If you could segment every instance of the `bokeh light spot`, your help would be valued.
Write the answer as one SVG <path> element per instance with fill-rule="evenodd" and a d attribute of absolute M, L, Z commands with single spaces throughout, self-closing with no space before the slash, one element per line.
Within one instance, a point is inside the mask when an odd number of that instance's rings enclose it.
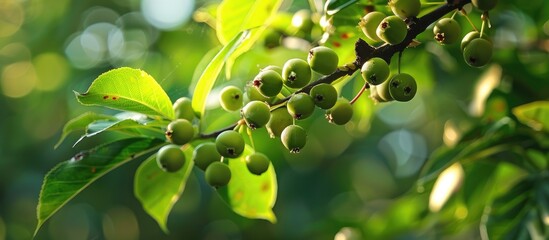
<path fill-rule="evenodd" d="M 18 31 L 24 21 L 24 12 L 22 7 L 17 1 L 13 1 L 7 0 L 9 1 L 3 1 L 0 4 L 0 38 L 4 37 L 8 37 L 12 35 Z"/>
<path fill-rule="evenodd" d="M 129 209 L 125 207 L 119 207 L 110 209 L 106 215 L 103 219 L 103 228 L 105 239 L 127 240 L 138 239 L 139 237 L 139 229 L 137 219 L 134 213 Z"/>
<path fill-rule="evenodd" d="M 59 87 L 63 85 L 68 77 L 70 69 L 67 60 L 62 56 L 56 53 L 43 53 L 33 59 L 35 70 L 38 78 L 37 79 L 36 89 L 44 91 L 50 91 L 58 89 Z"/>
<path fill-rule="evenodd" d="M 36 74 L 33 65 L 29 62 L 18 62 L 12 64 L 5 67 L 2 73 L 0 85 L 3 93 L 6 96 L 14 98 L 18 98 L 23 97 L 30 93 L 34 87 L 37 81 Z"/>
<path fill-rule="evenodd" d="M 190 19 L 194 10 L 195 0 L 141 0 L 141 9 L 147 21 L 152 25 L 160 29 L 167 30 L 173 29 L 179 27 Z"/>

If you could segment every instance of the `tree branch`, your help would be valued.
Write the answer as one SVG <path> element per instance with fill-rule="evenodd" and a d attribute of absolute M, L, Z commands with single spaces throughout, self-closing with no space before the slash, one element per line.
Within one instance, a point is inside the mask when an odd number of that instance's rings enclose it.
<path fill-rule="evenodd" d="M 447 3 L 430 12 L 419 18 L 414 17 L 412 18 L 406 19 L 408 26 L 407 34 L 404 40 L 400 43 L 395 45 L 385 44 L 379 47 L 375 48 L 371 46 L 362 39 L 358 39 L 355 45 L 355 53 L 356 57 L 355 61 L 338 68 L 331 74 L 324 76 L 302 88 L 295 92 L 297 93 L 306 92 L 307 93 L 315 86 L 322 83 L 331 83 L 340 78 L 346 75 L 351 75 L 362 67 L 365 62 L 371 58 L 376 57 L 382 58 L 389 64 L 393 55 L 398 52 L 403 52 L 418 35 L 426 30 L 427 27 L 453 10 L 460 9 L 466 4 L 471 2 L 471 0 L 447 0 Z M 232 129 L 238 124 L 238 122 L 225 128 L 206 134 L 200 134 L 198 137 L 202 139 L 215 137 L 224 131 Z M 280 105 L 288 101 L 291 96 L 286 97 L 270 105 L 273 106 Z"/>

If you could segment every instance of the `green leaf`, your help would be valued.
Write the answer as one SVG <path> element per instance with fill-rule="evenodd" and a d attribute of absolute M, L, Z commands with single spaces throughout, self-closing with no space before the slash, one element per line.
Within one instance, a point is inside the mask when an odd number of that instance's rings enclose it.
<path fill-rule="evenodd" d="M 276 201 L 277 193 L 277 184 L 275 171 L 272 164 L 266 172 L 261 175 L 254 175 L 248 171 L 245 161 L 245 157 L 254 151 L 248 144 L 244 152 L 240 158 L 229 160 L 229 165 L 232 175 L 230 182 L 226 187 L 219 188 L 218 192 L 224 201 L 239 215 L 249 218 L 264 219 L 274 223 L 276 222 L 276 217 L 273 212 L 272 209 Z"/>
<path fill-rule="evenodd" d="M 328 0 L 325 5 L 324 9 L 327 14 L 329 15 L 333 15 L 340 11 L 341 10 L 359 1 L 357 0 Z"/>
<path fill-rule="evenodd" d="M 543 130 L 544 131 L 549 132 L 549 101 L 537 101 L 530 103 L 526 104 L 513 108 L 512 113 L 517 117 L 519 121 L 527 125 L 535 130 L 539 131 Z"/>
<path fill-rule="evenodd" d="M 143 137 L 156 138 L 161 140 L 165 140 L 165 133 L 159 127 L 151 126 L 144 124 L 132 119 L 124 119 L 116 121 L 110 120 L 99 120 L 89 124 L 86 129 L 86 133 L 81 138 L 76 141 L 74 145 L 76 145 L 84 139 L 90 137 L 96 136 L 97 135 L 108 131 L 112 132 L 116 132 L 122 134 L 132 137 Z"/>
<path fill-rule="evenodd" d="M 65 125 L 63 129 L 61 137 L 55 145 L 54 148 L 57 148 L 64 140 L 70 133 L 77 131 L 85 131 L 87 126 L 91 123 L 97 120 L 110 119 L 115 119 L 114 117 L 107 115 L 99 114 L 92 112 L 86 112 L 68 121 Z"/>
<path fill-rule="evenodd" d="M 202 75 L 200 77 L 194 90 L 194 95 L 192 99 L 192 105 L 193 109 L 198 117 L 202 119 L 204 112 L 207 98 L 216 81 L 218 76 L 221 71 L 224 64 L 226 60 L 235 50 L 247 37 L 249 35 L 249 31 L 243 31 L 238 34 L 235 38 L 220 50 L 203 71 Z"/>
<path fill-rule="evenodd" d="M 216 30 L 217 36 L 220 42 L 225 45 L 242 31 L 262 27 L 266 27 L 272 20 L 281 4 L 282 0 L 261 0 L 257 1 L 241 0 L 225 0 L 219 5 L 217 13 Z M 250 34 L 246 44 L 248 48 L 255 42 L 263 30 Z"/>
<path fill-rule="evenodd" d="M 140 165 L 136 172 L 134 184 L 134 191 L 135 195 L 142 205 L 144 209 L 151 217 L 155 219 L 164 232 L 168 233 L 167 224 L 167 218 L 173 206 L 177 201 L 184 190 L 188 178 L 194 165 L 192 159 L 193 147 L 186 147 L 184 151 L 186 158 L 185 165 L 178 171 L 171 174 L 160 169 L 156 161 L 156 154 L 152 156 Z"/>
<path fill-rule="evenodd" d="M 148 153 L 160 147 L 165 142 L 154 139 L 131 138 L 99 146 L 93 149 L 79 153 L 69 160 L 59 164 L 49 171 L 45 177 L 41 190 L 37 210 L 37 215 L 38 223 L 35 231 L 35 235 L 46 220 L 84 189 L 96 180 L 110 171 L 131 160 Z"/>
<path fill-rule="evenodd" d="M 86 93 L 81 93 L 75 92 L 77 98 L 80 103 L 84 105 L 99 105 L 114 109 L 126 111 L 131 111 L 153 116 L 161 116 L 170 119 L 174 119 L 174 114 L 171 101 L 165 92 L 152 76 L 141 70 L 126 67 L 122 67 L 105 72 L 95 79 L 89 88 Z"/>

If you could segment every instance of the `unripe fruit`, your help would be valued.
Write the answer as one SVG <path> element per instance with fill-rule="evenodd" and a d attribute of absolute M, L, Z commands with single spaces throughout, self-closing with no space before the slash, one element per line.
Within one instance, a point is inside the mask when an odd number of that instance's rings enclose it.
<path fill-rule="evenodd" d="M 229 167 L 225 164 L 221 162 L 214 162 L 207 167 L 205 172 L 205 176 L 206 182 L 210 185 L 214 187 L 220 187 L 224 186 L 228 184 L 231 178 L 231 172 Z"/>
<path fill-rule="evenodd" d="M 407 32 L 407 25 L 403 20 L 396 16 L 389 16 L 384 18 L 380 24 L 377 28 L 376 32 L 377 36 L 381 38 L 384 41 L 392 45 L 397 44 L 401 42 L 405 39 Z"/>
<path fill-rule="evenodd" d="M 390 68 L 386 61 L 381 58 L 375 57 L 365 62 L 362 67 L 361 72 L 362 76 L 365 80 L 365 81 L 371 85 L 377 85 L 382 83 L 388 79 L 390 72 Z"/>
<path fill-rule="evenodd" d="M 237 132 L 233 130 L 225 131 L 218 135 L 215 141 L 217 151 L 221 156 L 229 158 L 235 158 L 240 156 L 244 150 L 245 146 L 245 143 L 241 135 Z"/>
<path fill-rule="evenodd" d="M 168 140 L 172 143 L 179 145 L 183 145 L 189 142 L 194 136 L 194 129 L 192 125 L 188 120 L 184 119 L 176 119 L 168 124 L 167 129 L 165 133 Z"/>
<path fill-rule="evenodd" d="M 464 58 L 467 64 L 473 67 L 481 67 L 487 64 L 490 60 L 492 56 L 492 49 L 493 47 L 491 42 L 483 38 L 474 39 L 464 48 L 463 53 Z"/>
<path fill-rule="evenodd" d="M 496 0 L 471 0 L 472 4 L 477 8 L 482 11 L 488 11 L 492 9 L 497 5 L 498 1 Z"/>
<path fill-rule="evenodd" d="M 421 9 L 421 5 L 420 0 L 390 0 L 389 3 L 388 3 L 393 13 L 402 19 L 405 19 L 411 17 L 416 17 L 419 13 Z"/>
<path fill-rule="evenodd" d="M 234 86 L 226 86 L 221 90 L 220 97 L 220 103 L 222 108 L 227 111 L 235 111 L 241 108 L 243 103 L 243 101 L 242 90 Z"/>
<path fill-rule="evenodd" d="M 192 108 L 192 100 L 186 97 L 182 97 L 178 99 L 177 99 L 173 105 L 173 109 L 175 114 L 175 119 L 185 119 L 189 121 L 193 120 L 195 116 L 194 114 L 194 110 Z"/>
<path fill-rule="evenodd" d="M 215 162 L 220 161 L 221 157 L 221 155 L 217 152 L 215 143 L 211 142 L 207 142 L 199 145 L 194 149 L 193 154 L 193 161 L 196 166 L 203 170 L 207 170 L 206 169 L 211 163 Z"/>
<path fill-rule="evenodd" d="M 283 80 L 285 85 L 291 88 L 299 88 L 303 87 L 308 84 L 311 78 L 311 70 L 309 64 L 305 61 L 301 59 L 294 58 L 289 60 L 284 64 L 282 74 Z"/>
<path fill-rule="evenodd" d="M 257 88 L 262 95 L 266 97 L 272 97 L 277 95 L 281 91 L 283 83 L 282 76 L 281 78 L 280 74 L 273 70 L 261 70 L 252 82 L 253 86 Z"/>
<path fill-rule="evenodd" d="M 163 170 L 167 172 L 175 172 L 182 168 L 185 163 L 185 156 L 182 150 L 178 146 L 174 145 L 166 145 L 159 149 L 156 156 L 156 160 L 159 167 Z"/>
<path fill-rule="evenodd" d="M 256 101 L 268 102 L 272 100 L 272 98 L 263 96 L 260 92 L 259 89 L 254 86 L 253 87 L 253 82 L 251 82 L 245 86 L 245 92 L 248 101 Z"/>
<path fill-rule="evenodd" d="M 310 116 L 311 116 L 314 111 L 315 104 L 313 98 L 309 95 L 305 93 L 298 93 L 298 94 L 291 95 L 293 96 L 288 100 L 287 105 L 287 107 L 288 111 L 293 118 L 300 120 L 300 119 L 304 119 Z"/>
<path fill-rule="evenodd" d="M 321 74 L 327 75 L 335 71 L 337 68 L 339 60 L 338 56 L 336 52 L 330 48 L 322 46 L 318 46 L 309 50 L 309 52 L 307 60 L 309 65 L 312 70 Z"/>
<path fill-rule="evenodd" d="M 364 34 L 370 39 L 376 42 L 378 42 L 382 41 L 377 35 L 376 30 L 378 26 L 379 26 L 381 22 L 386 16 L 384 13 L 377 11 L 372 11 L 374 12 L 370 12 L 363 17 L 359 23 L 359 25 Z"/>
<path fill-rule="evenodd" d="M 442 44 L 451 44 L 458 41 L 460 37 L 461 33 L 461 28 L 458 22 L 455 20 L 451 18 L 443 18 L 438 21 L 435 25 L 433 29 L 434 35 L 435 40 Z"/>
<path fill-rule="evenodd" d="M 267 124 L 270 118 L 270 110 L 269 106 L 265 103 L 260 101 L 251 101 L 243 107 L 241 111 L 241 115 L 244 119 L 250 129 L 254 129 L 263 127 Z"/>
<path fill-rule="evenodd" d="M 264 34 L 263 43 L 266 48 L 274 48 L 280 46 L 281 42 L 282 34 L 276 30 L 274 29 L 268 29 L 270 30 L 266 30 Z"/>
<path fill-rule="evenodd" d="M 271 112 L 271 116 L 269 121 L 266 126 L 267 130 L 269 133 L 271 138 L 280 137 L 281 133 L 285 128 L 293 123 L 293 119 L 292 117 L 288 112 L 286 108 L 279 108 Z"/>
<path fill-rule="evenodd" d="M 307 134 L 305 130 L 301 127 L 297 125 L 290 125 L 284 129 L 281 135 L 281 141 L 286 148 L 292 153 L 299 153 L 301 149 L 305 146 L 307 137 Z"/>
<path fill-rule="evenodd" d="M 352 106 L 348 100 L 344 98 L 339 98 L 334 106 L 330 109 L 326 111 L 326 119 L 331 123 L 338 125 L 343 125 L 350 121 L 352 117 L 353 113 L 353 109 Z"/>
<path fill-rule="evenodd" d="M 389 83 L 389 93 L 393 99 L 398 101 L 405 102 L 411 100 L 415 95 L 417 91 L 417 85 L 415 79 L 410 75 L 405 73 L 401 73 L 392 77 Z"/>
<path fill-rule="evenodd" d="M 255 152 L 247 156 L 246 157 L 245 159 L 248 170 L 253 174 L 258 175 L 260 175 L 268 170 L 270 163 L 270 161 L 268 157 L 261 153 L 259 153 Z"/>
<path fill-rule="evenodd" d="M 272 65 L 268 65 L 270 66 L 266 66 L 266 67 L 261 69 L 260 71 L 263 71 L 272 70 L 278 73 L 278 74 L 282 74 L 282 68 L 278 66 Z"/>
<path fill-rule="evenodd" d="M 325 83 L 321 83 L 313 87 L 310 91 L 310 96 L 313 98 L 315 105 L 323 109 L 328 109 L 334 106 L 335 102 L 336 104 L 338 94 L 336 89 L 330 84 Z"/>
<path fill-rule="evenodd" d="M 371 85 L 370 88 L 371 92 L 370 93 L 370 98 L 374 99 L 377 102 L 389 102 L 395 100 L 390 96 L 389 89 L 389 81 L 386 81 L 381 84 L 377 85 Z"/>
<path fill-rule="evenodd" d="M 461 42 L 460 48 L 463 52 L 464 49 L 472 40 L 480 37 L 480 32 L 476 31 L 471 31 L 464 36 Z M 483 32 L 482 38 L 483 38 L 491 42 L 490 38 L 484 33 Z"/>

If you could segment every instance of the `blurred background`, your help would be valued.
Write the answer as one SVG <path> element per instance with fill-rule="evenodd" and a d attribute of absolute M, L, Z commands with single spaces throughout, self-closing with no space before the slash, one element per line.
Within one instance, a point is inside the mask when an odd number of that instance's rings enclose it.
<path fill-rule="evenodd" d="M 133 194 L 133 173 L 143 159 L 138 159 L 111 172 L 90 186 L 58 212 L 43 227 L 35 239 L 365 239 L 473 239 L 478 238 L 478 219 L 467 222 L 467 209 L 458 208 L 449 215 L 429 214 L 429 194 L 415 188 L 415 181 L 428 156 L 439 146 L 453 146 L 462 132 L 470 128 L 482 114 L 486 99 L 493 89 L 503 92 L 517 104 L 548 98 L 549 70 L 549 5 L 545 0 L 517 1 L 502 1 L 491 14 L 492 27 L 491 32 L 495 48 L 493 63 L 485 68 L 470 68 L 464 63 L 458 46 L 440 46 L 432 40 L 432 30 L 428 29 L 418 40 L 424 44 L 404 52 L 401 69 L 418 79 L 419 95 L 409 103 L 374 104 L 365 95 L 358 104 L 355 119 L 344 127 L 329 125 L 318 110 L 315 116 L 303 122 L 310 134 L 308 145 L 301 154 L 293 155 L 279 150 L 280 142 L 269 139 L 265 131 L 257 134 L 256 147 L 271 157 L 277 171 L 278 199 L 274 209 L 278 223 L 243 218 L 232 212 L 203 180 L 198 171 L 194 171 L 181 198 L 172 211 L 168 223 L 170 234 L 164 234 L 153 219 L 144 212 Z M 124 66 L 140 68 L 152 75 L 168 93 L 172 100 L 192 94 L 192 82 L 220 47 L 212 22 L 218 1 L 183 0 L 0 0 L 0 239 L 31 239 L 36 223 L 36 205 L 43 178 L 49 169 L 78 152 L 106 140 L 100 137 L 86 141 L 73 148 L 70 139 L 54 150 L 54 146 L 66 121 L 86 111 L 113 112 L 102 108 L 84 107 L 77 103 L 73 91 L 84 92 L 98 75 L 112 68 Z M 242 86 L 255 75 L 260 68 L 272 64 L 281 66 L 286 60 L 295 57 L 305 58 L 307 49 L 319 42 L 331 47 L 338 46 L 337 36 L 322 40 L 321 16 L 312 14 L 315 26 L 306 36 L 282 34 L 283 40 L 277 34 L 274 42 L 266 35 L 248 52 L 240 56 L 234 65 L 231 80 Z M 282 4 L 280 22 L 291 22 L 293 14 L 304 8 L 316 13 L 323 8 L 323 1 L 286 1 Z M 342 93 L 350 99 L 363 82 L 358 74 L 347 79 Z M 342 57 L 340 64 L 353 61 L 352 42 L 348 57 Z M 464 18 L 456 17 L 464 25 L 463 33 L 472 29 Z M 345 16 L 357 22 L 364 11 Z M 354 27 L 346 33 L 359 37 L 360 29 Z M 472 11 L 471 17 L 479 27 L 479 13 Z M 363 0 L 356 4 L 369 4 Z"/>

